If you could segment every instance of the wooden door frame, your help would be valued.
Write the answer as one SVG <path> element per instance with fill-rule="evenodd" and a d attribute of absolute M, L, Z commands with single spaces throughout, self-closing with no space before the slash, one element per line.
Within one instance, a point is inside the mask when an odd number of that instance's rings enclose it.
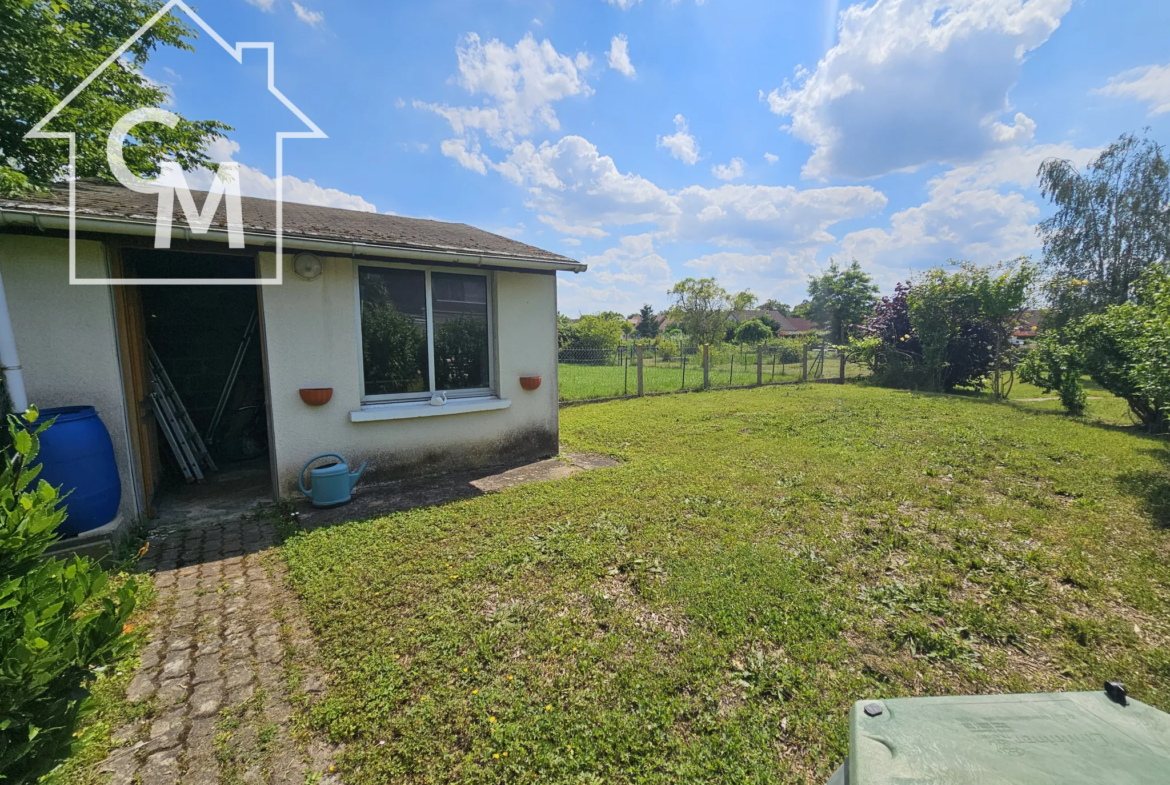
<path fill-rule="evenodd" d="M 146 347 L 145 320 L 142 307 L 140 288 L 137 284 L 112 285 L 116 324 L 131 451 L 134 464 L 136 490 L 141 493 L 144 513 L 147 517 L 155 517 L 154 499 L 158 489 L 161 465 L 157 429 L 150 397 L 152 391 Z M 277 477 L 276 449 L 272 416 L 271 394 L 262 287 L 254 284 L 258 319 L 257 330 L 261 359 L 271 482 L 273 499 L 279 500 L 280 490 Z M 122 249 L 145 247 L 139 238 L 122 238 L 118 241 L 106 241 L 109 275 L 115 278 L 129 278 L 122 255 Z M 255 258 L 256 276 L 260 275 L 260 254 L 255 248 L 222 255 L 251 255 Z M 174 249 L 218 254 L 224 249 L 199 246 L 193 249 Z"/>
<path fill-rule="evenodd" d="M 139 287 L 131 284 L 112 285 L 126 414 L 129 421 L 127 428 L 134 465 L 136 493 L 141 495 L 143 513 L 149 518 L 154 517 L 154 498 L 157 488 L 159 459 L 156 428 L 150 397 L 152 390 L 146 348 L 145 324 Z M 120 247 L 107 241 L 106 246 L 111 278 L 127 278 Z"/>

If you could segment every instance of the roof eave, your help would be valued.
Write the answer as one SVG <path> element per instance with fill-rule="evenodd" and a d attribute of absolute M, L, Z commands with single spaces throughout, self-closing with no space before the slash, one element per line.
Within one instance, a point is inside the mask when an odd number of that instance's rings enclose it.
<path fill-rule="evenodd" d="M 496 266 L 532 270 L 585 272 L 588 265 L 568 258 L 561 260 L 449 248 L 381 243 L 285 233 L 283 237 L 283 250 L 309 250 L 334 255 L 354 256 L 359 255 L 446 262 L 474 266 Z M 72 227 L 68 213 L 58 209 L 38 209 L 21 204 L 16 208 L 0 206 L 0 227 L 8 225 L 32 226 L 39 229 L 68 230 Z M 77 215 L 72 229 L 97 233 L 154 236 L 156 231 L 154 220 L 92 215 Z M 275 246 L 276 236 L 274 232 L 245 229 L 243 235 L 246 244 Z M 198 234 L 198 239 L 228 243 L 229 235 L 226 229 L 211 228 L 204 234 Z M 196 235 L 188 226 L 172 225 L 171 238 L 190 240 Z"/>

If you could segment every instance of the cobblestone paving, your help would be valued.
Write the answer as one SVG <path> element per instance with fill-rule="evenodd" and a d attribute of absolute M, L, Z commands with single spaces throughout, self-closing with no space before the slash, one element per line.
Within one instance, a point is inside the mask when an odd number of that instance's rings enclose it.
<path fill-rule="evenodd" d="M 312 701 L 323 692 L 323 677 L 311 667 L 314 657 L 313 642 L 293 596 L 284 586 L 283 563 L 271 549 L 277 541 L 274 526 L 270 521 L 243 519 L 229 522 L 157 529 L 150 537 L 150 547 L 141 567 L 153 571 L 158 596 L 145 622 L 151 625 L 140 667 L 127 689 L 127 701 L 153 701 L 149 720 L 118 730 L 116 737 L 127 745 L 115 750 L 102 765 L 112 785 L 213 785 L 219 783 L 271 783 L 275 785 L 339 782 L 328 770 L 335 751 L 320 742 L 293 737 L 293 701 Z"/>

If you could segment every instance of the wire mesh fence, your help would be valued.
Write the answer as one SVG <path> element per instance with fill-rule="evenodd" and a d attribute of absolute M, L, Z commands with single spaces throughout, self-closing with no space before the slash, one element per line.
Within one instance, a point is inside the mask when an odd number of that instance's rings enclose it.
<path fill-rule="evenodd" d="M 569 347 L 561 350 L 559 360 L 559 397 L 562 402 L 598 400 L 708 389 L 724 389 L 783 383 L 843 381 L 868 375 L 868 369 L 852 361 L 830 344 L 801 345 L 790 341 L 774 344 L 701 346 L 683 342 L 661 341 L 643 346 L 624 343 L 614 348 Z"/>

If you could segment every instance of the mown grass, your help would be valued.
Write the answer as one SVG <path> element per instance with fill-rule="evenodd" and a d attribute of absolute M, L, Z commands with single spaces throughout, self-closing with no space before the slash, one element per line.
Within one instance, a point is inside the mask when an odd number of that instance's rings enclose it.
<path fill-rule="evenodd" d="M 1123 408 L 1116 400 L 1091 401 L 1089 418 L 1071 421 L 1047 402 L 995 404 L 985 397 L 925 396 L 873 388 L 813 384 L 624 401 L 564 410 L 560 419 L 565 450 L 611 454 L 622 466 L 292 537 L 283 551 L 333 677 L 327 698 L 311 709 L 310 722 L 347 745 L 340 765 L 346 783 L 525 783 L 823 782 L 847 751 L 847 712 L 852 701 L 875 696 L 1098 689 L 1104 679 L 1121 679 L 1137 699 L 1170 710 L 1170 479 L 1167 444 L 1124 427 Z"/>
<path fill-rule="evenodd" d="M 558 365 L 558 386 L 559 400 L 567 402 L 633 396 L 637 391 L 636 365 L 632 361 L 628 367 L 621 365 L 589 365 L 562 363 Z M 688 358 L 684 375 L 681 361 L 653 362 L 647 357 L 643 371 L 643 389 L 646 394 L 702 390 L 703 385 L 702 358 Z M 746 387 L 757 384 L 757 370 L 754 358 L 749 356 L 745 364 L 741 355 L 736 355 L 733 363 L 728 355 L 715 360 L 709 372 L 711 387 Z M 766 360 L 762 369 L 763 383 L 768 384 L 800 381 L 801 363 L 776 363 Z M 836 358 L 830 358 L 823 374 L 834 378 L 840 373 Z M 846 375 L 850 378 L 868 374 L 859 365 L 847 364 Z"/>

